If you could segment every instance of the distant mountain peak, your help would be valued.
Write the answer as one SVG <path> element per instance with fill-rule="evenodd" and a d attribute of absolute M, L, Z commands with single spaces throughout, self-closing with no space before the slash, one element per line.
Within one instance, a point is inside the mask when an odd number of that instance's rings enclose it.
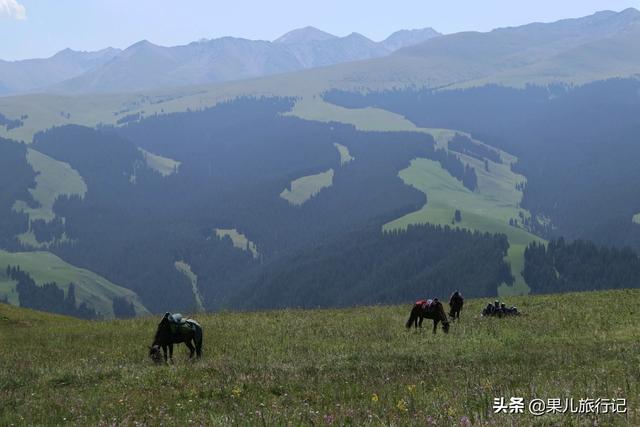
<path fill-rule="evenodd" d="M 73 49 L 66 47 L 68 48 L 64 48 L 66 49 L 61 50 L 54 55 L 54 56 L 61 55 L 66 55 L 75 53 L 77 51 L 71 50 Z"/>
<path fill-rule="evenodd" d="M 353 32 L 346 36 L 346 38 L 361 39 L 363 39 L 370 40 L 370 39 L 363 35 L 357 32 Z"/>
<path fill-rule="evenodd" d="M 622 14 L 631 15 L 640 17 L 640 12 L 638 9 L 631 7 L 627 8 L 620 12 Z"/>
<path fill-rule="evenodd" d="M 403 29 L 395 32 L 390 35 L 386 40 L 392 39 L 394 38 L 411 36 L 424 35 L 437 36 L 442 34 L 431 27 L 425 27 L 427 28 L 415 29 Z"/>
<path fill-rule="evenodd" d="M 640 11 L 632 7 L 623 10 L 619 12 L 617 12 L 610 10 L 604 10 L 596 12 L 591 16 L 601 16 L 605 17 L 612 16 L 635 17 L 636 18 L 640 17 Z M 579 19 L 581 18 L 576 18 Z"/>
<path fill-rule="evenodd" d="M 640 11 L 634 8 L 628 8 L 616 14 L 620 17 L 620 18 L 629 21 L 636 21 L 640 20 Z"/>
<path fill-rule="evenodd" d="M 157 46 L 146 39 L 143 39 L 131 45 L 129 48 L 134 48 L 149 47 L 153 47 Z"/>
<path fill-rule="evenodd" d="M 324 41 L 337 38 L 338 37 L 311 26 L 306 27 L 297 29 L 288 32 L 274 41 L 274 43 L 290 44 L 297 43 L 307 43 L 317 41 Z"/>
<path fill-rule="evenodd" d="M 108 47 L 95 51 L 74 50 L 70 48 L 66 48 L 54 54 L 51 58 L 67 58 L 84 55 L 85 56 L 91 56 L 110 55 L 108 54 L 114 55 L 121 50 L 112 47 Z"/>
<path fill-rule="evenodd" d="M 402 30 L 395 32 L 381 42 L 388 50 L 393 51 L 409 46 L 415 45 L 424 42 L 428 40 L 443 35 L 430 27 L 425 28 L 408 30 Z"/>

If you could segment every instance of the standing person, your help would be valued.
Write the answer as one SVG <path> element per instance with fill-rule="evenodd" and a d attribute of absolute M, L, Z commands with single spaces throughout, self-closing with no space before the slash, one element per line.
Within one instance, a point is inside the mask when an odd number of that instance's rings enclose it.
<path fill-rule="evenodd" d="M 451 296 L 449 301 L 450 309 L 450 317 L 455 320 L 455 319 L 459 319 L 461 310 L 463 306 L 464 300 L 461 293 L 457 289 Z"/>

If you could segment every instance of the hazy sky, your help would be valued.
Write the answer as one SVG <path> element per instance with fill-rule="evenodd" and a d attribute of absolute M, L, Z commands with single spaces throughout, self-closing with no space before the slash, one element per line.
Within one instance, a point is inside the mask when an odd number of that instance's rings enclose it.
<path fill-rule="evenodd" d="M 108 46 L 124 48 L 139 40 L 146 39 L 161 45 L 183 44 L 203 38 L 214 38 L 228 35 L 256 39 L 271 40 L 294 28 L 311 25 L 340 36 L 356 31 L 376 40 L 381 40 L 394 31 L 400 29 L 432 27 L 441 32 L 448 33 L 466 30 L 486 31 L 498 27 L 519 25 L 535 21 L 548 22 L 564 18 L 584 16 L 600 10 L 620 10 L 630 7 L 640 8 L 640 0 L 398 0 L 392 1 L 368 0 L 178 0 L 0 0 L 0 58 L 10 60 L 49 56 L 67 47 L 77 50 L 95 50 Z"/>

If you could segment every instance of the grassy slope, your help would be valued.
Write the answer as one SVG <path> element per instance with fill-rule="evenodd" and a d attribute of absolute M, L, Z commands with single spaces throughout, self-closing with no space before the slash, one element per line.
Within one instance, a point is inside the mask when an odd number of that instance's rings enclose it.
<path fill-rule="evenodd" d="M 248 239 L 245 235 L 239 232 L 235 229 L 216 229 L 215 232 L 217 237 L 220 238 L 229 237 L 234 247 L 243 250 L 249 250 L 252 254 L 254 258 L 257 258 L 259 254 L 256 244 Z"/>
<path fill-rule="evenodd" d="M 286 188 L 281 192 L 280 197 L 286 200 L 293 205 L 301 205 L 324 189 L 330 187 L 333 183 L 334 170 L 332 169 L 327 170 L 327 171 L 312 175 L 305 176 L 292 181 L 290 185 L 291 189 Z"/>
<path fill-rule="evenodd" d="M 350 162 L 355 160 L 355 157 L 351 155 L 349 150 L 348 147 L 338 143 L 334 143 L 334 145 L 338 151 L 340 156 L 340 162 L 341 166 L 342 166 L 349 163 Z"/>
<path fill-rule="evenodd" d="M 174 264 L 176 269 L 183 274 L 191 281 L 192 289 L 196 306 L 196 311 L 200 312 L 204 312 L 204 306 L 202 301 L 202 297 L 199 290 L 198 285 L 198 276 L 192 271 L 191 266 L 187 263 L 183 261 L 176 261 Z"/>
<path fill-rule="evenodd" d="M 32 149 L 27 149 L 27 160 L 37 174 L 36 181 L 36 188 L 30 191 L 33 197 L 41 206 L 35 209 L 31 209 L 22 202 L 18 202 L 17 208 L 27 213 L 31 220 L 41 219 L 48 222 L 54 219 L 55 215 L 52 209 L 56 198 L 61 195 L 78 195 L 82 197 L 86 194 L 87 187 L 83 179 L 76 170 L 72 168 L 69 164 L 56 160 L 37 151 Z"/>
<path fill-rule="evenodd" d="M 637 315 L 640 290 L 512 298 L 508 302 L 517 304 L 526 315 L 510 319 L 482 319 L 477 316 L 485 300 L 467 301 L 461 322 L 452 326 L 450 334 L 433 336 L 428 328 L 420 333 L 406 331 L 404 325 L 410 306 L 368 307 L 341 310 L 281 311 L 257 313 L 229 313 L 197 316 L 204 328 L 204 354 L 201 362 L 187 363 L 186 346 L 177 347 L 175 366 L 153 366 L 145 355 L 158 318 L 102 322 L 81 321 L 0 305 L 0 425 L 37 425 L 42 424 L 109 425 L 159 424 L 174 425 L 318 425 L 334 419 L 336 425 L 460 425 L 461 417 L 469 417 L 474 425 L 565 425 L 640 425 L 640 332 Z M 493 398 L 516 396 L 530 398 L 627 398 L 627 416 L 604 414 L 588 416 L 548 415 L 537 418 L 527 415 L 492 414 Z"/>
<path fill-rule="evenodd" d="M 176 172 L 178 167 L 180 166 L 181 162 L 168 158 L 160 156 L 139 148 L 139 150 L 143 155 L 146 163 L 148 167 L 158 172 L 163 176 L 167 176 L 171 175 Z"/>
<path fill-rule="evenodd" d="M 31 221 L 38 220 L 50 221 L 54 219 L 53 205 L 58 196 L 65 195 L 77 195 L 84 198 L 88 187 L 78 172 L 65 162 L 61 162 L 32 149 L 27 149 L 27 160 L 37 174 L 35 188 L 29 190 L 33 197 L 41 205 L 36 208 L 31 208 L 23 201 L 16 201 L 13 209 L 26 213 Z M 18 237 L 25 244 L 36 248 L 46 246 L 46 242 L 38 242 L 33 232 L 29 231 Z"/>
<path fill-rule="evenodd" d="M 509 165 L 515 162 L 517 158 L 499 149 L 503 164 L 489 162 L 489 172 L 485 171 L 483 162 L 471 157 L 459 154 L 460 159 L 475 168 L 478 176 L 478 190 L 472 192 L 465 188 L 436 162 L 425 159 L 414 159 L 406 170 L 402 170 L 399 175 L 407 185 L 411 185 L 427 195 L 428 202 L 421 210 L 414 212 L 385 225 L 386 229 L 403 228 L 410 224 L 427 222 L 437 224 L 450 225 L 455 210 L 459 209 L 462 214 L 462 221 L 459 226 L 480 231 L 507 234 L 510 244 L 508 256 L 516 282 L 513 287 L 504 285 L 499 288 L 500 295 L 524 294 L 530 291 L 520 273 L 524 266 L 524 250 L 531 241 L 542 241 L 527 231 L 509 225 L 509 218 L 517 218 L 521 211 L 528 217 L 529 213 L 517 207 L 523 194 L 515 188 L 516 183 L 525 182 L 525 177 L 512 172 Z M 348 109 L 327 103 L 317 97 L 309 97 L 298 102 L 290 114 L 306 119 L 328 122 L 335 121 L 353 124 L 357 129 L 368 131 L 404 131 L 423 132 L 431 134 L 440 148 L 447 148 L 447 142 L 456 133 L 452 130 L 419 128 L 399 114 L 393 113 L 378 108 Z"/>
<path fill-rule="evenodd" d="M 140 302 L 134 292 L 114 284 L 104 278 L 84 269 L 74 267 L 56 256 L 48 252 L 35 252 L 11 253 L 0 250 L 0 296 L 6 295 L 11 303 L 18 304 L 17 295 L 15 291 L 15 283 L 6 277 L 4 270 L 7 265 L 19 265 L 21 269 L 28 272 L 38 284 L 54 281 L 66 291 L 70 282 L 76 284 L 76 298 L 79 303 L 85 302 L 92 307 L 101 315 L 107 317 L 113 317 L 112 304 L 113 297 L 126 297 L 133 302 L 138 314 L 148 314 L 147 310 Z"/>

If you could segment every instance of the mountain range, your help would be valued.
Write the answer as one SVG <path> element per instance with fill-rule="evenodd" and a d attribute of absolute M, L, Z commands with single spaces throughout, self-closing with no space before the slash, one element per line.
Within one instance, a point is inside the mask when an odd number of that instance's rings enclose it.
<path fill-rule="evenodd" d="M 431 87 L 466 87 L 492 83 L 512 85 L 558 83 L 583 83 L 604 78 L 639 75 L 640 68 L 640 11 L 630 8 L 620 12 L 602 11 L 589 16 L 550 23 L 534 23 L 517 27 L 500 28 L 489 32 L 462 32 L 443 36 L 431 28 L 398 31 L 381 42 L 375 42 L 357 33 L 338 37 L 311 27 L 294 30 L 271 42 L 230 37 L 197 41 L 183 46 L 165 47 L 143 40 L 122 51 L 110 48 L 95 52 L 62 51 L 50 58 L 0 63 L 0 94 L 7 95 L 29 92 L 68 94 L 170 92 L 169 98 L 183 97 L 186 88 L 199 86 L 197 93 L 212 91 L 245 94 L 255 92 L 281 93 L 291 87 L 291 92 L 363 88 L 376 89 L 413 85 Z"/>
<path fill-rule="evenodd" d="M 156 45 L 146 40 L 138 42 L 123 50 L 109 48 L 95 52 L 80 52 L 66 49 L 49 58 L 0 63 L 0 95 L 39 91 L 65 93 L 116 92 L 223 82 L 257 77 L 385 56 L 399 49 L 423 42 L 441 34 L 430 28 L 398 31 L 381 42 L 375 42 L 360 34 L 354 33 L 344 37 L 338 37 L 312 27 L 306 27 L 289 32 L 272 42 L 231 37 L 197 41 L 186 45 L 169 47 Z"/>
<path fill-rule="evenodd" d="M 43 59 L 31 59 L 11 62 L 0 60 L 0 95 L 25 92 L 39 88 L 43 88 L 70 78 L 75 77 L 104 64 L 119 54 L 120 50 L 112 48 L 107 48 L 96 52 L 80 52 L 67 49 L 61 51 L 49 58 Z"/>

